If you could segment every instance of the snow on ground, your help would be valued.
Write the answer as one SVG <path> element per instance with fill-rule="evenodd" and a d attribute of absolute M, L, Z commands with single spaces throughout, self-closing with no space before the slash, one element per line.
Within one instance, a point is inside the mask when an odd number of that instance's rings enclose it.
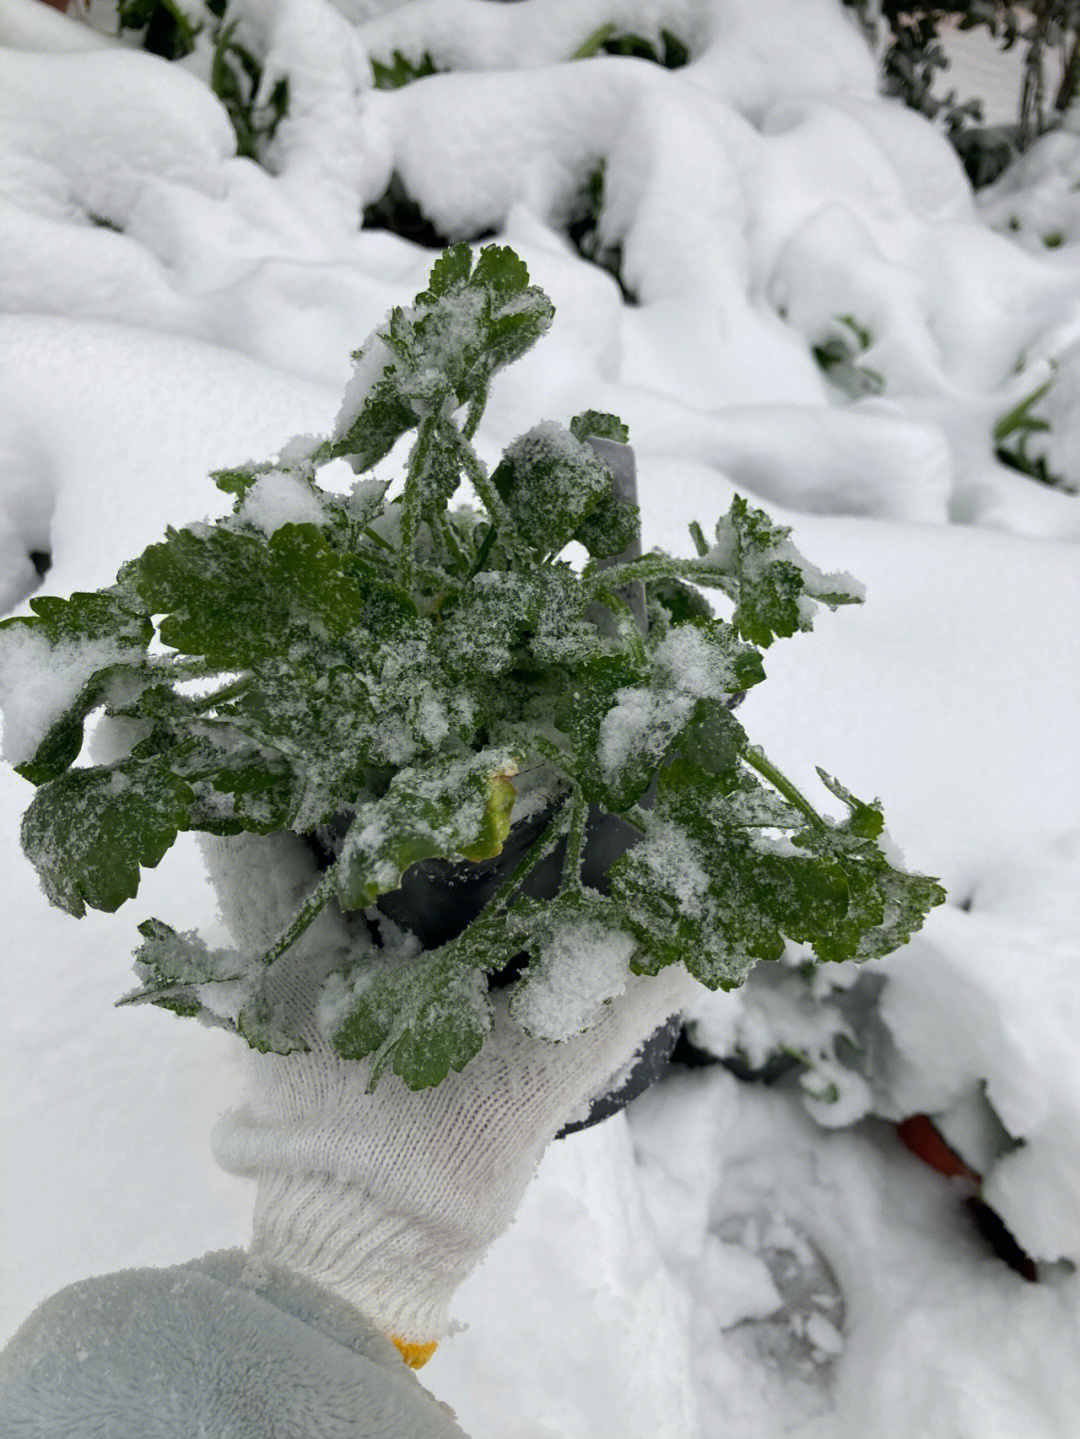
<path fill-rule="evenodd" d="M 797 1082 L 762 1089 L 715 1069 L 676 1075 L 623 1116 L 551 1148 L 514 1224 L 460 1294 L 458 1316 L 470 1327 L 444 1344 L 423 1377 L 477 1439 L 586 1439 L 756 1435 L 1068 1439 L 1080 1429 L 1080 1284 L 1063 1261 L 1080 1259 L 1080 968 L 1074 906 L 1080 883 L 1080 778 L 1074 758 L 1080 690 L 1080 363 L 1080 207 L 1076 128 L 1045 138 L 1016 170 L 976 200 L 950 148 L 923 119 L 875 97 L 873 67 L 851 18 L 832 0 L 773 8 L 738 0 L 418 0 L 399 6 L 350 0 L 237 0 L 253 40 L 293 85 L 270 172 L 234 156 L 228 119 L 205 83 L 206 53 L 171 66 L 29 0 L 9 0 L 1 19 L 0 301 L 5 313 L 5 404 L 0 412 L 0 607 L 19 610 L 38 579 L 29 553 L 52 553 L 48 592 L 97 587 L 164 527 L 215 509 L 209 467 L 271 455 L 289 435 L 329 427 L 354 348 L 388 310 L 420 289 L 433 253 L 357 220 L 396 170 L 426 215 L 453 237 L 489 231 L 519 249 L 559 309 L 551 336 L 497 384 L 478 445 L 489 460 L 522 429 L 590 406 L 622 414 L 637 448 L 647 542 L 687 552 L 686 522 L 711 523 L 737 487 L 786 521 L 809 559 L 863 579 L 869 599 L 768 653 L 769 682 L 746 700 L 747 726 L 795 779 L 813 785 L 815 762 L 884 805 L 908 864 L 942 876 L 952 898 L 908 949 L 865 972 L 875 1045 L 853 1069 L 833 1049 L 845 971 L 793 1002 L 768 990 L 779 969 L 702 1005 L 699 1026 L 718 1048 L 755 1034 L 764 1054 L 810 1014 L 841 1098 L 804 1104 Z M 30 787 L 4 771 L 0 839 L 5 909 L 3 1119 L 4 1337 L 45 1294 L 90 1272 L 176 1261 L 245 1240 L 251 1194 L 210 1163 L 209 1127 L 236 1094 L 236 1054 L 225 1037 L 147 1010 L 121 1011 L 135 921 L 150 912 L 213 932 L 213 904 L 194 846 L 179 845 L 145 881 L 135 912 L 73 921 L 47 906 L 16 839 Z M 987 1195 L 1043 1270 L 1030 1286 L 979 1245 L 956 1185 L 917 1166 L 885 1121 L 928 1110 L 987 1175 Z M 600 24 L 677 32 L 693 58 L 682 71 L 616 56 L 564 63 Z M 1034 413 L 1052 422 L 1030 442 L 1063 484 L 1050 488 L 995 459 L 993 427 L 1048 382 Z M 621 245 L 623 284 L 578 255 L 565 236 L 577 195 L 604 161 L 603 243 Z M 393 92 L 372 91 L 368 61 L 400 49 L 451 70 Z M 832 344 L 844 357 L 825 373 L 813 353 Z"/>

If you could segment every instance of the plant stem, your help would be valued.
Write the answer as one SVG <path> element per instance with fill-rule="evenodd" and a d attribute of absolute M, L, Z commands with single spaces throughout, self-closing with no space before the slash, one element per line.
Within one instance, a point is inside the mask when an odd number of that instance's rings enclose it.
<path fill-rule="evenodd" d="M 768 760 L 763 751 L 757 746 L 748 746 L 742 753 L 743 760 L 765 778 L 816 827 L 823 830 L 828 828 L 826 822 L 790 780 Z"/>
<path fill-rule="evenodd" d="M 268 967 L 292 946 L 302 935 L 325 907 L 334 894 L 337 864 L 333 864 L 324 874 L 316 887 L 304 902 L 287 927 L 269 949 L 260 956 L 260 963 Z"/>
<path fill-rule="evenodd" d="M 375 545 L 392 554 L 397 554 L 394 546 L 383 537 L 377 534 L 370 526 L 365 526 L 362 531 L 363 535 L 371 541 Z"/>
<path fill-rule="evenodd" d="M 478 572 L 482 569 L 495 540 L 497 531 L 495 525 L 491 524 L 488 528 L 479 550 L 467 576 L 467 582 L 472 580 Z"/>
<path fill-rule="evenodd" d="M 622 597 L 605 589 L 597 589 L 596 599 L 611 610 L 615 618 L 617 634 L 626 644 L 636 662 L 643 665 L 648 664 L 648 656 L 641 630 L 630 606 Z"/>
<path fill-rule="evenodd" d="M 409 468 L 402 499 L 401 540 L 399 557 L 401 582 L 406 589 L 411 589 L 413 581 L 414 561 L 413 551 L 419 519 L 421 482 L 435 438 L 437 419 L 429 414 L 420 424 L 417 436 L 409 457 Z"/>
<path fill-rule="evenodd" d="M 230 699 L 246 690 L 251 681 L 249 676 L 244 676 L 228 684 L 195 702 L 195 710 L 200 713 L 215 706 L 224 701 Z"/>
<path fill-rule="evenodd" d="M 582 790 L 578 786 L 574 792 L 570 814 L 566 855 L 564 863 L 564 881 L 577 888 L 581 888 L 580 869 L 587 814 L 587 807 Z"/>
<path fill-rule="evenodd" d="M 524 548 L 508 510 L 481 462 L 468 441 L 452 422 L 446 421 L 446 426 L 450 437 L 458 449 L 466 474 L 492 519 L 494 525 L 518 553 L 524 553 Z"/>
<path fill-rule="evenodd" d="M 510 876 L 499 888 L 484 909 L 493 913 L 507 900 L 532 871 L 554 848 L 566 828 L 566 810 L 561 806 L 549 824 L 525 854 Z"/>
<path fill-rule="evenodd" d="M 584 579 L 593 597 L 602 589 L 620 589 L 636 581 L 649 581 L 665 578 L 683 578 L 702 586 L 716 588 L 737 599 L 737 584 L 734 576 L 712 564 L 706 564 L 700 560 L 682 560 L 666 555 L 653 553 L 636 560 L 613 565 L 600 571 L 586 572 Z"/>
<path fill-rule="evenodd" d="M 440 516 L 440 523 L 445 547 L 451 557 L 459 576 L 466 568 L 465 557 L 447 515 L 445 513 Z"/>
<path fill-rule="evenodd" d="M 475 434 L 486 406 L 488 395 L 488 387 L 485 383 L 483 388 L 470 403 L 461 433 L 466 440 L 471 440 Z"/>

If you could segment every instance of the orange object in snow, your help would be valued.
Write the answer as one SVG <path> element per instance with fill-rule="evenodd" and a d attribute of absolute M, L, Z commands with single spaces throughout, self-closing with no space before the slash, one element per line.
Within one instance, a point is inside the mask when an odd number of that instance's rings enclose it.
<path fill-rule="evenodd" d="M 980 1184 L 982 1176 L 972 1169 L 962 1159 L 946 1142 L 928 1115 L 918 1114 L 897 1123 L 896 1130 L 899 1138 L 906 1147 L 924 1162 L 942 1174 L 949 1176 L 962 1176 Z"/>

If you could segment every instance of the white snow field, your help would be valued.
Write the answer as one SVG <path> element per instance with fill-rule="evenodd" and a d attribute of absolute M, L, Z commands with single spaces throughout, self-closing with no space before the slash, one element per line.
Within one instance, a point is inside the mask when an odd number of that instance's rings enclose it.
<path fill-rule="evenodd" d="M 1080 1432 L 1080 797 L 1080 116 L 1046 139 L 988 192 L 974 196 L 949 145 L 924 118 L 877 96 L 873 57 L 840 0 L 411 0 L 230 0 L 271 80 L 288 74 L 291 102 L 264 168 L 238 157 L 228 117 L 207 84 L 207 47 L 172 65 L 113 39 L 108 5 L 92 0 L 91 25 L 28 0 L 5 0 L 1 14 L 3 395 L 0 411 L 0 609 L 21 613 L 38 580 L 30 552 L 51 553 L 45 593 L 98 588 L 166 526 L 222 511 L 208 469 L 275 453 L 291 435 L 330 427 L 355 348 L 391 307 L 420 290 L 435 251 L 359 222 L 395 173 L 428 220 L 450 238 L 494 237 L 517 248 L 558 309 L 551 336 L 497 381 L 478 444 L 486 461 L 526 427 L 589 407 L 621 414 L 636 444 L 646 543 L 689 554 L 688 521 L 711 525 L 736 489 L 785 522 L 808 559 L 862 579 L 868 598 L 766 654 L 769 681 L 745 701 L 747 727 L 797 783 L 814 786 L 817 763 L 861 795 L 878 796 L 909 867 L 940 876 L 951 896 L 906 949 L 869 967 L 802 979 L 796 956 L 694 1010 L 698 1043 L 758 1066 L 785 1047 L 810 1061 L 801 1079 L 745 1084 L 719 1066 L 677 1072 L 620 1116 L 550 1147 L 515 1222 L 458 1295 L 460 1324 L 421 1376 L 476 1439 L 1074 1439 Z M 17 839 L 31 787 L 3 767 L 2 1339 L 60 1285 L 125 1266 L 168 1264 L 246 1241 L 252 1193 L 210 1160 L 210 1128 L 237 1095 L 238 1041 L 150 1009 L 115 1011 L 143 916 L 221 933 L 195 844 L 179 843 L 121 913 L 73 920 L 48 906 Z M 925 1111 L 985 1179 L 984 1194 L 1040 1269 L 1034 1284 L 1007 1268 L 974 1232 L 963 1181 L 934 1174 L 900 1145 L 891 1121 Z M 691 62 L 676 71 L 626 56 L 568 57 L 603 25 L 682 40 Z M 603 161 L 602 245 L 621 246 L 622 282 L 580 255 L 566 236 L 579 194 Z M 1025 441 L 1057 483 L 1045 484 L 995 459 L 994 425 L 1046 385 L 1030 412 L 1051 424 Z M 370 62 L 397 51 L 445 71 L 388 92 L 373 89 Z M 825 373 L 813 352 L 829 345 L 846 356 Z"/>

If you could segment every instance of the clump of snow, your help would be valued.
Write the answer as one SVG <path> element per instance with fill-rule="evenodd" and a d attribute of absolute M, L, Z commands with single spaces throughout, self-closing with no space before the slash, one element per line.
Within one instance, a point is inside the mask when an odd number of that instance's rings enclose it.
<path fill-rule="evenodd" d="M 124 659 L 124 649 L 110 640 L 53 643 L 31 626 L 15 625 L 0 631 L 0 708 L 3 712 L 3 757 L 14 766 L 30 760 L 53 723 L 57 721 L 97 671 Z"/>
<path fill-rule="evenodd" d="M 661 671 L 666 673 L 671 685 L 694 700 L 706 698 L 724 700 L 738 687 L 733 668 L 726 654 L 716 644 L 710 644 L 704 633 L 694 625 L 686 624 L 669 629 L 655 650 L 654 659 Z"/>
<path fill-rule="evenodd" d="M 636 943 L 632 936 L 587 919 L 572 921 L 560 921 L 545 927 L 539 955 L 535 955 L 523 980 L 514 989 L 511 1008 L 512 1015 L 531 1035 L 553 1041 L 562 1041 L 592 1026 L 604 1005 L 625 991 Z"/>
<path fill-rule="evenodd" d="M 259 477 L 248 490 L 236 516 L 268 536 L 284 525 L 292 523 L 322 526 L 326 520 L 326 515 L 318 497 L 300 476 L 285 471 L 275 470 Z"/>
<path fill-rule="evenodd" d="M 664 690 L 628 687 L 617 692 L 615 703 L 606 713 L 600 727 L 598 753 L 602 774 L 609 783 L 614 782 L 631 759 L 646 757 L 654 764 L 660 760 L 674 737 L 689 719 L 695 704 L 694 695 L 675 689 Z"/>
<path fill-rule="evenodd" d="M 386 342 L 378 332 L 372 332 L 363 343 L 354 365 L 353 373 L 347 384 L 334 425 L 334 437 L 339 439 L 348 433 L 359 417 L 373 388 L 382 378 L 387 368 L 393 366 L 394 356 Z"/>

